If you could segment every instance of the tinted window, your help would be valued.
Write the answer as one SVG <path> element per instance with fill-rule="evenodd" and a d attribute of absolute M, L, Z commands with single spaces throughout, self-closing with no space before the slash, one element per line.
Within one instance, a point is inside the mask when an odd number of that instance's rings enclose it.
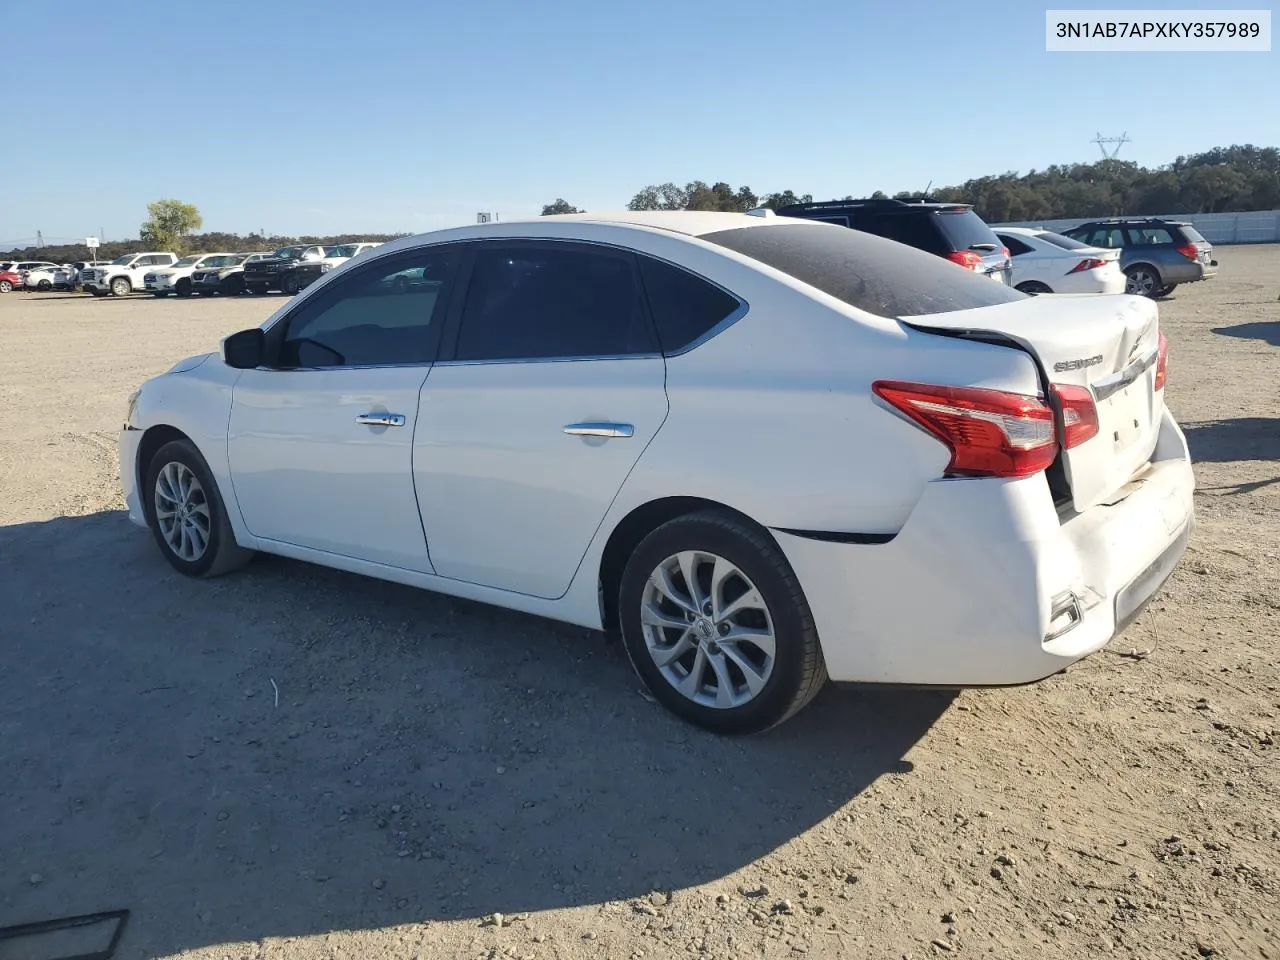
<path fill-rule="evenodd" d="M 1011 255 L 1015 257 L 1028 253 L 1033 252 L 1033 248 L 1016 236 L 1011 234 L 997 234 L 998 238 L 1009 250 Z"/>
<path fill-rule="evenodd" d="M 1193 243 L 1208 242 L 1194 227 L 1188 225 L 1178 228 L 1186 240 Z"/>
<path fill-rule="evenodd" d="M 944 255 L 952 250 L 950 242 L 940 231 L 933 214 L 918 212 L 881 214 L 867 218 L 867 225 L 861 228 L 878 235 L 931 253 Z"/>
<path fill-rule="evenodd" d="M 432 359 L 434 339 L 432 325 L 442 323 L 442 315 L 459 254 L 453 250 L 434 250 L 413 254 L 346 276 L 303 303 L 289 319 L 280 350 L 280 367 L 298 367 L 426 363 Z"/>
<path fill-rule="evenodd" d="M 639 259 L 641 273 L 662 350 L 669 354 L 679 351 L 708 332 L 740 306 L 737 299 L 709 282 L 675 266 L 642 255 Z"/>
<path fill-rule="evenodd" d="M 817 221 L 836 224 L 842 226 L 849 227 L 849 218 L 845 216 L 815 216 L 806 218 Z"/>
<path fill-rule="evenodd" d="M 706 235 L 701 238 L 754 258 L 853 306 L 884 317 L 914 316 L 975 308 L 1023 299 L 1027 296 L 1001 283 L 958 268 L 941 258 L 855 230 L 835 230 L 817 224 L 776 224 L 762 227 L 735 228 Z"/>
<path fill-rule="evenodd" d="M 934 215 L 936 222 L 952 245 L 951 250 L 967 250 L 983 244 L 992 244 L 998 248 L 1000 244 L 991 228 L 972 210 L 952 211 L 944 210 Z"/>
<path fill-rule="evenodd" d="M 1093 246 L 1112 249 L 1119 249 L 1125 246 L 1124 232 L 1116 227 L 1103 227 L 1095 230 L 1090 237 L 1089 243 Z"/>
<path fill-rule="evenodd" d="M 1043 241 L 1068 250 L 1088 249 L 1088 245 L 1070 237 L 1046 231 L 1036 234 L 1037 238 Z"/>
<path fill-rule="evenodd" d="M 631 257 L 548 242 L 514 246 L 483 246 L 476 256 L 455 353 L 458 360 L 489 360 L 613 356 L 655 352 L 657 347 L 642 308 Z"/>

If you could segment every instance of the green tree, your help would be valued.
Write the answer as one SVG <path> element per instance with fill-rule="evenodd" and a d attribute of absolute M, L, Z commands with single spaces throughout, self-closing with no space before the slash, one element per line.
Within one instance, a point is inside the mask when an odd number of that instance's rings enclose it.
<path fill-rule="evenodd" d="M 761 205 L 767 208 L 776 210 L 782 207 L 803 203 L 811 203 L 813 198 L 811 194 L 799 195 L 790 189 L 783 191 L 766 195 L 761 201 Z"/>
<path fill-rule="evenodd" d="M 562 198 L 558 198 L 554 203 L 546 205 L 542 208 L 542 216 L 569 214 L 575 214 L 585 212 L 570 204 Z"/>
<path fill-rule="evenodd" d="M 188 237 L 202 226 L 203 220 L 196 206 L 173 199 L 163 199 L 148 204 L 148 220 L 142 224 L 139 237 L 143 244 L 157 250 L 168 250 L 181 253 L 185 248 Z"/>
<path fill-rule="evenodd" d="M 635 211 L 664 210 L 682 210 L 687 208 L 688 200 L 687 192 L 670 181 L 660 185 L 650 185 L 638 192 L 628 204 L 628 209 Z"/>

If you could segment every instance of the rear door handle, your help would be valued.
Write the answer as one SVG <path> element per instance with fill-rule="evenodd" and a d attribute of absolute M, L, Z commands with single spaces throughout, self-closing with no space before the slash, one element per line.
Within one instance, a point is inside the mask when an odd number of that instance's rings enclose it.
<path fill-rule="evenodd" d="M 574 423 L 565 426 L 562 431 L 566 434 L 577 436 L 614 438 L 628 438 L 634 435 L 634 425 L 624 423 L 591 421 Z"/>
<path fill-rule="evenodd" d="M 359 415 L 354 419 L 357 424 L 374 426 L 395 427 L 405 426 L 406 420 L 405 416 L 400 414 L 384 413 L 370 413 L 363 415 Z"/>

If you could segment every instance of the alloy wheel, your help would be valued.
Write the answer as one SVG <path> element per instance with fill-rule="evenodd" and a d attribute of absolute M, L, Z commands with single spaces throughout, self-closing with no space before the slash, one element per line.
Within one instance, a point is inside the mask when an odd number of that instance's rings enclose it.
<path fill-rule="evenodd" d="M 646 649 L 665 680 L 680 694 L 699 705 L 720 709 L 738 708 L 758 697 L 773 674 L 776 652 L 773 618 L 759 590 L 737 566 L 716 554 L 700 551 L 684 551 L 664 559 L 651 573 L 642 594 L 640 618 Z"/>
<path fill-rule="evenodd" d="M 1150 296 L 1158 285 L 1157 277 L 1148 270 L 1140 268 L 1131 271 L 1127 276 L 1126 293 L 1144 296 Z"/>
<path fill-rule="evenodd" d="M 165 465 L 157 476 L 154 493 L 154 512 L 160 532 L 167 546 L 180 559 L 190 563 L 198 561 L 208 549 L 212 525 L 209 503 L 204 490 L 197 476 L 186 464 L 174 461 Z"/>

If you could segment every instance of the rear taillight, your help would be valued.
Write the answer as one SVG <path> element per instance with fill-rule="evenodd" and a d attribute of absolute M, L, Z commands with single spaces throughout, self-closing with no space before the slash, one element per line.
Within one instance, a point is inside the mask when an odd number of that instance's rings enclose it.
<path fill-rule="evenodd" d="M 961 251 L 954 251 L 946 255 L 946 259 L 970 270 L 977 271 L 981 270 L 982 263 L 982 259 L 981 255 L 973 251 L 967 250 Z"/>
<path fill-rule="evenodd" d="M 1107 261 L 1096 258 L 1087 258 L 1082 260 L 1070 270 L 1067 275 L 1099 268 L 1105 266 Z"/>
<path fill-rule="evenodd" d="M 1177 252 L 1189 260 L 1198 260 L 1199 256 L 1199 249 L 1193 244 L 1186 244 L 1176 247 Z"/>
<path fill-rule="evenodd" d="M 1002 246 L 1000 249 L 1001 255 L 1006 258 L 1010 258 L 1011 254 L 1010 249 L 1006 246 Z"/>
<path fill-rule="evenodd" d="M 1159 391 L 1166 385 L 1168 374 L 1168 342 L 1162 331 L 1159 335 L 1158 355 L 1154 385 L 1154 390 Z"/>
<path fill-rule="evenodd" d="M 1064 449 L 1070 449 L 1082 444 L 1099 433 L 1098 414 L 1093 395 L 1089 389 L 1081 386 L 1054 384 L 1049 388 L 1061 415 L 1062 445 Z"/>
<path fill-rule="evenodd" d="M 895 381 L 877 381 L 871 387 L 875 394 L 945 444 L 952 453 L 946 471 L 947 476 L 1017 477 L 1032 475 L 1044 470 L 1054 462 L 1057 450 L 1053 410 L 1041 398 L 989 389 L 943 386 Z"/>

